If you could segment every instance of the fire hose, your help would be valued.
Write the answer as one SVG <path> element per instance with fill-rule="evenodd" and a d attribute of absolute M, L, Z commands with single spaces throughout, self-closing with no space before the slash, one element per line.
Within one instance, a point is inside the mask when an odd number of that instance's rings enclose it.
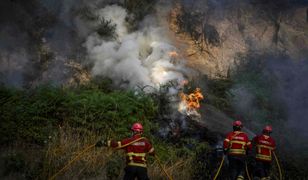
<path fill-rule="evenodd" d="M 220 172 L 225 159 L 225 156 L 223 156 L 222 161 L 221 159 L 220 165 L 217 172 L 216 173 L 213 180 L 216 180 Z M 232 139 L 236 136 L 242 132 L 238 132 L 234 134 L 230 139 Z M 250 178 L 248 173 L 247 164 L 246 166 L 246 172 L 249 178 Z M 230 145 L 229 143 L 229 147 L 230 149 Z"/>
<path fill-rule="evenodd" d="M 170 176 L 162 165 L 160 161 L 160 160 L 156 154 L 155 156 L 154 156 L 160 167 L 168 178 L 169 180 L 173 180 L 174 179 Z"/>
<path fill-rule="evenodd" d="M 248 180 L 252 180 L 251 179 L 248 169 L 247 163 L 245 163 L 245 169 L 248 179 Z"/>
<path fill-rule="evenodd" d="M 83 155 L 94 147 L 95 147 L 95 144 L 93 144 L 87 147 L 82 151 L 78 154 L 71 160 L 62 168 L 59 171 L 49 178 L 47 179 L 50 180 L 54 180 L 57 176 L 63 172 L 74 162 L 82 157 L 82 155 Z M 173 180 L 172 178 L 163 167 L 157 155 L 155 155 L 155 158 L 158 163 L 160 167 L 168 178 L 169 180 Z M 142 139 L 145 139 L 142 137 L 122 146 L 116 148 L 116 149 L 120 149 L 130 145 Z"/>
<path fill-rule="evenodd" d="M 220 172 L 225 159 L 225 157 L 224 155 L 220 163 L 218 170 L 215 175 L 213 180 L 216 180 Z"/>
<path fill-rule="evenodd" d="M 94 147 L 95 147 L 95 144 L 93 144 L 91 145 L 86 148 L 81 152 L 77 155 L 71 160 L 61 169 L 51 177 L 50 176 L 49 180 L 53 180 L 60 174 L 65 170 L 75 161 L 79 159 L 80 159 L 81 156 L 88 151 Z"/>
<path fill-rule="evenodd" d="M 279 161 L 277 157 L 275 152 L 273 150 L 273 153 L 276 163 L 278 167 L 279 173 L 279 179 L 282 180 L 282 173 Z"/>
<path fill-rule="evenodd" d="M 225 157 L 224 155 L 220 163 L 218 170 L 215 175 L 213 179 L 214 180 L 216 180 L 221 170 L 222 166 L 224 162 Z M 248 169 L 247 163 L 245 163 L 245 169 L 248 179 L 251 180 L 251 179 Z"/>

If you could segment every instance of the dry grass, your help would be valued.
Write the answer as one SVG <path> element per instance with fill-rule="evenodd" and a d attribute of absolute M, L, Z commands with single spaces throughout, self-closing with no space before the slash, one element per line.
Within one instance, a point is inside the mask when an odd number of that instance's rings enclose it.
<path fill-rule="evenodd" d="M 190 174 L 191 168 L 191 159 L 179 159 L 173 162 L 171 161 L 163 164 L 164 169 L 165 169 L 170 176 L 174 179 L 179 180 L 184 180 L 191 179 L 191 172 Z M 157 162 L 155 160 L 155 162 L 149 165 L 148 172 L 150 179 L 160 180 L 162 179 L 166 179 L 166 176 L 159 166 Z"/>
<path fill-rule="evenodd" d="M 96 148 L 94 147 L 87 152 L 74 162 L 62 173 L 57 176 L 57 179 L 123 179 L 125 163 L 124 158 L 125 157 L 123 151 L 115 151 L 109 148 Z M 99 139 L 99 135 L 93 133 L 85 136 L 80 135 L 73 129 L 67 126 L 60 128 L 58 135 L 52 138 L 52 140 L 46 152 L 43 170 L 41 177 L 43 180 L 51 177 L 66 165 L 71 160 L 86 148 L 94 143 Z M 190 179 L 191 159 L 178 159 L 175 161 L 164 161 L 163 166 L 170 175 L 175 179 Z M 152 179 L 166 179 L 166 177 L 156 161 L 153 160 L 153 158 L 149 158 L 148 176 Z"/>
<path fill-rule="evenodd" d="M 67 126 L 60 128 L 58 136 L 54 137 L 51 143 L 50 143 L 46 152 L 46 156 L 42 178 L 46 178 L 52 176 L 61 169 L 71 160 L 81 153 L 84 149 L 88 147 L 97 141 L 99 136 L 95 134 L 89 134 L 85 136 L 78 134 L 75 130 Z M 63 179 L 75 179 L 84 178 L 90 175 L 94 177 L 99 176 L 104 176 L 106 173 L 106 163 L 113 157 L 115 153 L 111 150 L 106 148 L 97 148 L 93 147 L 86 152 L 70 165 L 63 173 L 59 174 L 58 178 Z"/>

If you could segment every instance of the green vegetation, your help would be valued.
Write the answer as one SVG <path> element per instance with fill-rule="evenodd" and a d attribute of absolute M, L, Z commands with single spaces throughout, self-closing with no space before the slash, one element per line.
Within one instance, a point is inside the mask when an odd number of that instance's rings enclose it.
<path fill-rule="evenodd" d="M 155 145 L 156 151 L 169 172 L 175 177 L 185 177 L 189 179 L 193 171 L 189 166 L 195 155 L 195 150 L 201 147 L 205 148 L 209 145 L 197 143 L 188 137 L 175 143 L 171 143 L 155 136 L 159 126 L 156 118 L 158 111 L 158 102 L 149 95 L 142 92 L 136 93 L 129 91 L 111 91 L 107 81 L 101 84 L 93 84 L 77 88 L 60 88 L 49 86 L 44 86 L 29 90 L 22 90 L 4 87 L 0 87 L 0 101 L 1 107 L 0 120 L 0 144 L 5 148 L 1 150 L 0 163 L 7 167 L 0 172 L 0 177 L 8 178 L 13 174 L 18 174 L 29 179 L 45 179 L 52 175 L 86 147 L 100 139 L 120 139 L 131 135 L 130 126 L 137 121 L 142 122 L 145 129 L 145 134 Z M 116 179 L 121 177 L 125 165 L 123 155 L 106 148 L 92 150 L 79 160 L 66 172 L 59 177 L 68 178 L 77 177 L 81 178 L 98 177 Z M 163 178 L 163 174 L 158 167 L 153 158 L 149 157 L 149 174 L 153 177 Z M 186 145 L 191 143 L 192 147 L 187 149 Z"/>
<path fill-rule="evenodd" d="M 145 16 L 154 12 L 156 3 L 157 3 L 157 0 L 125 0 L 124 3 L 125 8 L 129 11 L 128 12 L 133 14 L 136 22 L 140 22 Z"/>
<path fill-rule="evenodd" d="M 175 141 L 156 136 L 161 121 L 158 117 L 160 113 L 165 113 L 166 108 L 164 104 L 168 101 L 164 95 L 164 87 L 159 91 L 153 94 L 146 94 L 141 91 L 137 93 L 130 91 L 112 90 L 109 80 L 94 80 L 94 82 L 85 86 L 73 88 L 63 88 L 48 86 L 43 86 L 29 90 L 23 90 L 4 87 L 0 87 L 0 141 L 2 149 L 0 151 L 0 164 L 4 167 L 0 171 L 0 177 L 6 179 L 14 178 L 39 179 L 46 179 L 54 174 L 81 151 L 101 138 L 106 139 L 119 139 L 130 136 L 130 127 L 133 122 L 138 121 L 142 122 L 145 127 L 145 134 L 153 143 L 157 153 L 169 173 L 176 179 L 191 179 L 210 178 L 217 167 L 217 158 L 212 153 L 207 143 L 185 135 Z M 265 116 L 274 115 L 278 107 L 273 107 L 274 103 L 270 101 L 271 93 L 269 85 L 262 80 L 262 75 L 256 72 L 249 71 L 246 76 L 233 76 L 232 79 L 208 80 L 207 103 L 233 115 L 232 98 L 231 89 L 238 85 L 245 86 L 256 98 L 256 113 L 265 112 Z M 123 176 L 124 162 L 124 157 L 121 151 L 115 151 L 105 148 L 96 148 L 87 153 L 67 170 L 59 176 L 64 179 L 81 178 L 100 178 L 119 179 Z M 282 158 L 282 167 L 289 170 L 285 173 L 285 177 L 303 177 L 305 173 L 303 163 L 305 159 L 291 163 L 294 156 L 290 156 L 279 147 L 278 155 Z M 163 180 L 164 176 L 153 157 L 149 157 L 149 175 Z M 279 119 L 272 118 L 277 124 Z M 222 176 L 226 176 L 226 168 L 224 171 Z M 274 166 L 273 172 L 277 172 Z"/>
<path fill-rule="evenodd" d="M 231 105 L 229 100 L 228 102 L 228 98 L 230 95 L 228 92 L 228 91 L 232 86 L 232 81 L 229 79 L 210 79 L 212 80 L 207 80 L 208 91 L 206 93 L 208 94 L 207 99 L 209 103 L 216 107 L 216 108 L 226 112 L 231 111 Z"/>

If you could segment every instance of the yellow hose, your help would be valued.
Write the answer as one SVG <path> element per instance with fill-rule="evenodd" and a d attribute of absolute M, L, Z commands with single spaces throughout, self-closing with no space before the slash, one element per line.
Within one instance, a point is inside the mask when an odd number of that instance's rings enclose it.
<path fill-rule="evenodd" d="M 95 147 L 95 144 L 93 144 L 91 145 L 86 148 L 71 160 L 61 169 L 51 177 L 47 179 L 49 180 L 53 180 L 60 174 L 70 166 L 73 162 L 77 160 L 85 153 L 94 147 Z M 166 175 L 167 176 L 169 180 L 173 180 L 172 178 L 166 171 L 163 167 L 158 157 L 155 154 L 155 159 L 156 159 L 160 167 Z M 116 149 L 120 149 L 130 145 L 142 139 L 144 139 L 144 137 L 140 137 L 142 138 L 139 138 L 129 143 L 122 146 L 116 148 Z"/>
<path fill-rule="evenodd" d="M 61 173 L 69 167 L 72 163 L 80 158 L 84 153 L 88 151 L 96 145 L 94 144 L 91 145 L 86 148 L 80 153 L 71 160 L 61 169 L 51 177 L 50 176 L 49 180 L 53 180 Z M 144 137 L 140 137 L 142 138 L 139 138 L 129 143 L 119 147 L 116 148 L 118 149 L 123 148 L 132 144 L 142 139 L 144 139 Z"/>
<path fill-rule="evenodd" d="M 277 157 L 275 152 L 273 150 L 273 153 L 276 163 L 278 167 L 279 173 L 279 179 L 282 180 L 282 173 L 281 169 L 280 164 Z"/>
<path fill-rule="evenodd" d="M 91 149 L 96 145 L 94 144 L 91 145 L 86 148 L 71 160 L 61 169 L 51 177 L 50 176 L 49 180 L 53 180 L 61 173 L 69 167 L 72 163 L 78 159 L 85 153 Z"/>
<path fill-rule="evenodd" d="M 117 147 L 116 149 L 121 149 L 130 145 L 140 140 L 145 139 L 144 137 L 141 137 L 137 139 L 126 144 L 122 146 Z"/>
<path fill-rule="evenodd" d="M 248 180 L 252 180 L 251 179 L 248 169 L 247 163 L 245 163 L 245 168 L 248 179 Z"/>
<path fill-rule="evenodd" d="M 156 154 L 155 156 L 154 156 L 160 167 L 163 171 L 169 180 L 174 180 L 172 178 L 167 172 L 162 165 L 160 161 L 160 160 Z"/>
<path fill-rule="evenodd" d="M 220 163 L 218 170 L 215 175 L 213 179 L 214 180 L 216 180 L 221 170 L 222 166 L 224 162 L 225 157 L 224 155 Z"/>

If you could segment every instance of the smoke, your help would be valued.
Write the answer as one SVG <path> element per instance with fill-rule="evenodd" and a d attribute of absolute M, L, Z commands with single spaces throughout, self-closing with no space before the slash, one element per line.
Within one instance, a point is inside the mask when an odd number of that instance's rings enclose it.
<path fill-rule="evenodd" d="M 26 45 L 23 43 L 27 40 L 27 36 L 21 32 L 12 28 L 9 26 L 3 26 L 0 32 L 0 82 L 1 82 L 6 85 L 10 85 L 18 87 L 20 87 L 21 82 L 23 82 L 23 75 L 25 72 L 26 67 L 29 62 L 28 56 L 26 52 L 26 49 L 22 48 Z M 16 35 L 21 41 L 15 41 L 15 40 Z"/>
<path fill-rule="evenodd" d="M 235 84 L 229 91 L 232 105 L 238 114 L 244 117 L 245 126 L 259 134 L 266 124 L 271 124 L 273 127 L 273 137 L 277 140 L 280 151 L 286 153 L 286 155 L 292 154 L 296 154 L 296 158 L 308 156 L 304 150 L 307 145 L 307 140 L 308 134 L 306 129 L 308 126 L 308 82 L 306 79 L 308 76 L 308 61 L 305 59 L 296 61 L 285 56 L 275 56 L 257 57 L 250 59 L 251 61 L 240 70 L 234 78 Z"/>
<path fill-rule="evenodd" d="M 144 23 L 142 22 L 144 26 L 133 32 L 128 31 L 126 20 L 129 16 L 125 9 L 116 5 L 112 5 L 98 10 L 95 13 L 99 14 L 99 19 L 103 18 L 116 27 L 115 32 L 117 38 L 114 40 L 107 40 L 101 37 L 95 32 L 90 35 L 84 44 L 87 50 L 89 58 L 94 65 L 92 69 L 92 74 L 95 76 L 103 76 L 111 78 L 115 85 L 126 88 L 133 88 L 137 86 L 145 86 L 149 85 L 155 87 L 166 84 L 172 80 L 178 84 L 185 80 L 185 74 L 188 74 L 188 70 L 185 66 L 184 61 L 175 57 L 170 55 L 170 52 L 175 52 L 176 48 L 170 44 L 166 36 L 163 28 L 155 26 L 157 23 L 153 17 L 145 18 Z M 150 20 L 154 23 L 149 23 Z"/>
<path fill-rule="evenodd" d="M 308 60 L 301 60 L 296 62 L 286 58 L 282 59 L 276 59 L 269 61 L 265 70 L 265 74 L 271 76 L 275 79 L 276 83 L 276 87 L 274 87 L 274 98 L 279 100 L 282 104 L 283 103 L 286 111 L 287 119 L 286 126 L 306 138 L 308 137 L 308 133 L 306 129 L 308 126 L 308 89 L 308 82 L 306 78 L 308 77 Z"/>
<path fill-rule="evenodd" d="M 88 57 L 92 66 L 91 72 L 93 76 L 101 76 L 110 78 L 114 84 L 118 87 L 133 89 L 137 87 L 145 87 L 150 86 L 154 88 L 146 91 L 149 92 L 158 91 L 163 94 L 167 100 L 161 106 L 165 109 L 160 112 L 163 122 L 167 124 L 159 133 L 161 136 L 165 137 L 171 133 L 172 136 L 179 133 L 178 131 L 174 132 L 173 131 L 180 128 L 186 128 L 186 118 L 178 112 L 177 106 L 179 102 L 178 93 L 183 87 L 188 75 L 192 77 L 192 71 L 185 66 L 185 60 L 182 59 L 176 48 L 172 46 L 166 35 L 166 30 L 158 24 L 162 23 L 154 15 L 145 17 L 143 21 L 139 23 L 137 30 L 129 31 L 127 20 L 132 17 L 125 9 L 116 5 L 112 5 L 93 11 L 99 17 L 96 22 L 92 22 L 94 28 L 103 19 L 110 22 L 110 26 L 115 26 L 114 35 L 115 39 L 112 39 L 101 36 L 95 31 L 88 36 L 84 46 L 87 49 Z M 163 86 L 168 84 L 168 87 Z"/>
<path fill-rule="evenodd" d="M 7 51 L 2 51 L 0 54 L 0 82 L 1 82 L 5 85 L 13 86 L 17 87 L 21 87 L 23 81 L 24 81 L 23 77 L 28 65 L 29 64 L 27 54 L 24 49 L 19 49 L 21 50 L 17 50 L 12 54 L 11 52 Z"/>
<path fill-rule="evenodd" d="M 0 32 L 0 82 L 14 87 L 34 87 L 41 84 L 66 85 L 76 79 L 77 83 L 81 81 L 76 76 L 74 66 L 78 73 L 84 71 L 86 75 L 82 74 L 80 78 L 92 76 L 106 77 L 110 78 L 115 86 L 126 89 L 134 89 L 152 86 L 153 88 L 142 89 L 148 92 L 157 92 L 168 100 L 164 104 L 164 116 L 168 118 L 168 124 L 180 124 L 186 126 L 182 116 L 177 115 L 178 92 L 182 90 L 184 81 L 192 75 L 193 71 L 187 68 L 181 55 L 171 43 L 167 35 L 166 23 L 162 20 L 167 14 L 170 3 L 164 3 L 164 8 L 160 8 L 157 15 L 142 11 L 131 14 L 126 10 L 122 1 L 100 0 L 93 0 L 89 1 L 81 0 L 76 1 L 70 0 L 59 1 L 55 0 L 31 0 L 27 2 L 5 0 L 0 3 L 1 8 L 0 26 L 3 27 Z M 143 7 L 138 5 L 135 9 L 130 9 L 131 13 Z M 1 19 L 2 17 L 11 17 L 10 19 Z M 143 17 L 139 14 L 140 12 L 146 15 Z M 12 18 L 11 13 L 17 15 Z"/>
<path fill-rule="evenodd" d="M 252 107 L 255 100 L 255 97 L 253 93 L 249 91 L 248 87 L 247 87 L 243 85 L 237 84 L 230 90 L 230 92 L 233 96 L 232 102 L 232 106 L 237 108 L 239 114 L 243 114 L 250 110 L 248 109 L 251 107 Z"/>
<path fill-rule="evenodd" d="M 76 51 L 76 47 L 81 47 L 80 43 L 78 44 L 78 37 L 74 35 L 75 26 L 72 20 L 73 15 L 72 11 L 76 6 L 75 1 L 44 1 L 46 0 L 13 1 L 5 0 L 0 2 L 0 24 L 1 28 L 0 33 L 0 82 L 6 85 L 18 87 L 30 87 L 46 82 L 54 84 L 62 84 L 67 82 L 72 76 L 65 64 L 70 60 L 80 55 L 79 51 Z"/>
<path fill-rule="evenodd" d="M 131 22 L 134 16 L 128 13 L 124 8 L 116 5 L 106 5 L 110 3 L 122 3 L 119 1 L 95 0 L 91 1 L 84 1 L 80 0 L 76 1 L 68 0 L 61 1 L 33 0 L 27 2 L 11 1 L 6 0 L 1 2 L 1 15 L 0 24 L 2 28 L 0 34 L 0 53 L 1 57 L 0 66 L 1 82 L 8 85 L 19 86 L 30 85 L 30 86 L 48 82 L 54 84 L 66 84 L 73 75 L 73 70 L 66 65 L 72 61 L 85 65 L 90 66 L 92 75 L 95 76 L 103 76 L 111 78 L 116 86 L 127 88 L 132 88 L 149 85 L 155 87 L 174 81 L 178 84 L 185 79 L 185 75 L 188 72 L 182 59 L 169 56 L 169 52 L 176 51 L 176 48 L 169 43 L 165 30 L 159 26 L 158 20 L 153 15 L 149 15 L 140 23 L 137 30 L 131 31 Z M 114 33 L 111 38 L 107 38 L 99 32 L 103 21 L 108 22 L 110 26 L 115 26 Z M 93 19 L 85 18 L 81 17 L 84 9 L 88 9 L 90 15 L 93 15 Z M 175 87 L 169 91 L 175 93 L 178 87 Z M 10 16 L 13 12 L 14 16 Z"/>
<path fill-rule="evenodd" d="M 239 73 L 235 84 L 230 91 L 232 95 L 232 104 L 239 114 L 244 114 L 249 119 L 254 120 L 258 120 L 258 122 L 271 123 L 277 120 L 286 119 L 286 127 L 290 128 L 306 137 L 308 135 L 306 130 L 305 130 L 308 125 L 307 113 L 308 105 L 308 97 L 306 93 L 308 89 L 308 83 L 306 80 L 308 73 L 308 65 L 306 60 L 295 61 L 285 57 L 270 57 L 262 62 L 256 63 L 251 63 L 246 71 Z M 279 112 L 279 115 L 272 115 L 273 111 Z"/>

